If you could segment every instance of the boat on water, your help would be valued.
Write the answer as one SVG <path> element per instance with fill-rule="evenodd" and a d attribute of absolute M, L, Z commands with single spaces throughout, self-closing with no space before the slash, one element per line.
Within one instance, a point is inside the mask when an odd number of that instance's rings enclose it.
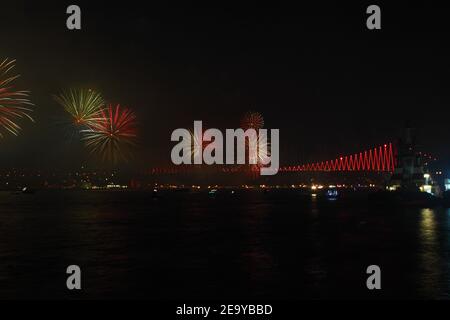
<path fill-rule="evenodd" d="M 28 195 L 33 194 L 37 191 L 28 187 L 24 187 L 21 189 L 13 192 L 13 194 L 18 195 L 26 194 Z"/>
<path fill-rule="evenodd" d="M 161 198 L 161 194 L 158 188 L 154 188 L 152 191 L 152 198 L 156 200 L 156 199 L 160 199 Z"/>
<path fill-rule="evenodd" d="M 339 198 L 339 194 L 338 189 L 334 187 L 331 187 L 326 190 L 326 198 L 331 201 L 334 201 L 338 199 Z"/>
<path fill-rule="evenodd" d="M 22 187 L 22 194 L 34 194 L 36 191 L 35 190 L 28 187 L 24 187 L 23 189 Z"/>

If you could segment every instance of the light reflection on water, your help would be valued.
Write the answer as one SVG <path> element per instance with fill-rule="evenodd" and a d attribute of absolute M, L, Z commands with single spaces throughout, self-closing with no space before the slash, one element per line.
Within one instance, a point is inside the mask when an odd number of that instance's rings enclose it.
<path fill-rule="evenodd" d="M 419 230 L 420 238 L 420 252 L 419 250 L 421 275 L 420 290 L 425 297 L 436 297 L 440 289 L 438 286 L 440 277 L 442 276 L 440 252 L 438 237 L 439 230 L 437 228 L 436 213 L 431 209 L 421 209 L 420 232 Z"/>

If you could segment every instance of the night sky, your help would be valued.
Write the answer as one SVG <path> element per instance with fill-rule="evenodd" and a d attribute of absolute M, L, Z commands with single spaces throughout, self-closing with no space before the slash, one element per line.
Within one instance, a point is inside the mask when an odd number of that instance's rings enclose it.
<path fill-rule="evenodd" d="M 329 158 L 366 149 L 397 139 L 406 120 L 412 120 L 420 130 L 419 141 L 423 149 L 446 160 L 450 159 L 449 141 L 450 69 L 447 17 L 443 8 L 422 5 L 413 7 L 404 3 L 396 7 L 380 4 L 382 12 L 382 30 L 371 31 L 366 28 L 365 4 L 320 3 L 316 7 L 279 5 L 263 7 L 257 2 L 245 7 L 240 4 L 226 7 L 179 7 L 174 3 L 165 7 L 145 1 L 103 2 L 30 1 L 25 4 L 11 1 L 0 9 L 0 56 L 17 59 L 16 71 L 21 74 L 20 87 L 32 91 L 31 99 L 36 105 L 34 114 L 36 124 L 26 123 L 22 134 L 17 138 L 10 136 L 0 142 L 0 165 L 4 167 L 20 167 L 41 168 L 77 166 L 86 162 L 87 153 L 78 142 L 66 139 L 59 120 L 64 114 L 51 95 L 68 87 L 79 86 L 98 89 L 108 101 L 132 107 L 138 115 L 140 127 L 139 167 L 170 164 L 170 133 L 177 128 L 191 128 L 194 120 L 203 120 L 205 127 L 237 128 L 243 114 L 249 110 L 258 111 L 264 115 L 266 128 L 280 128 L 281 165 Z M 66 30 L 66 7 L 71 4 L 79 4 L 82 11 L 82 31 Z"/>

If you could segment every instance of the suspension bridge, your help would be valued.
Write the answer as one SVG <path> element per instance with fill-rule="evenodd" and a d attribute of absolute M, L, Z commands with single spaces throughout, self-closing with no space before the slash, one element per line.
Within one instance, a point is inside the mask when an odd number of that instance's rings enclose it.
<path fill-rule="evenodd" d="M 280 166 L 278 172 L 368 172 L 393 173 L 397 165 L 397 149 L 394 143 L 390 142 L 376 147 L 361 151 L 352 154 L 339 156 L 334 159 L 301 164 L 286 165 Z M 230 173 L 245 172 L 251 171 L 256 172 L 260 170 L 261 166 L 257 164 L 255 165 L 250 165 L 214 165 L 210 166 L 204 165 L 183 165 L 163 167 L 154 167 L 149 169 L 146 173 L 151 175 L 168 174 L 185 174 L 199 170 L 206 166 L 211 167 L 220 172 Z"/>

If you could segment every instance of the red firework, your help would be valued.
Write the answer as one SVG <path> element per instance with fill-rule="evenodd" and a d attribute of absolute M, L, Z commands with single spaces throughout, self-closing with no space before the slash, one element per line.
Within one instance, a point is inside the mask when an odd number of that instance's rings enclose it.
<path fill-rule="evenodd" d="M 93 153 L 99 154 L 105 161 L 109 161 L 115 163 L 120 159 L 127 159 L 130 147 L 134 146 L 137 138 L 137 132 L 136 117 L 133 111 L 127 108 L 121 108 L 120 105 L 113 106 L 109 105 L 106 109 L 102 110 L 102 116 L 95 123 L 91 125 L 89 129 L 81 131 L 84 135 L 83 139 L 90 150 Z"/>
<path fill-rule="evenodd" d="M 245 130 L 249 129 L 253 129 L 257 130 L 263 128 L 264 126 L 264 120 L 263 116 L 259 113 L 258 112 L 248 111 L 244 116 L 241 121 L 241 128 Z"/>

